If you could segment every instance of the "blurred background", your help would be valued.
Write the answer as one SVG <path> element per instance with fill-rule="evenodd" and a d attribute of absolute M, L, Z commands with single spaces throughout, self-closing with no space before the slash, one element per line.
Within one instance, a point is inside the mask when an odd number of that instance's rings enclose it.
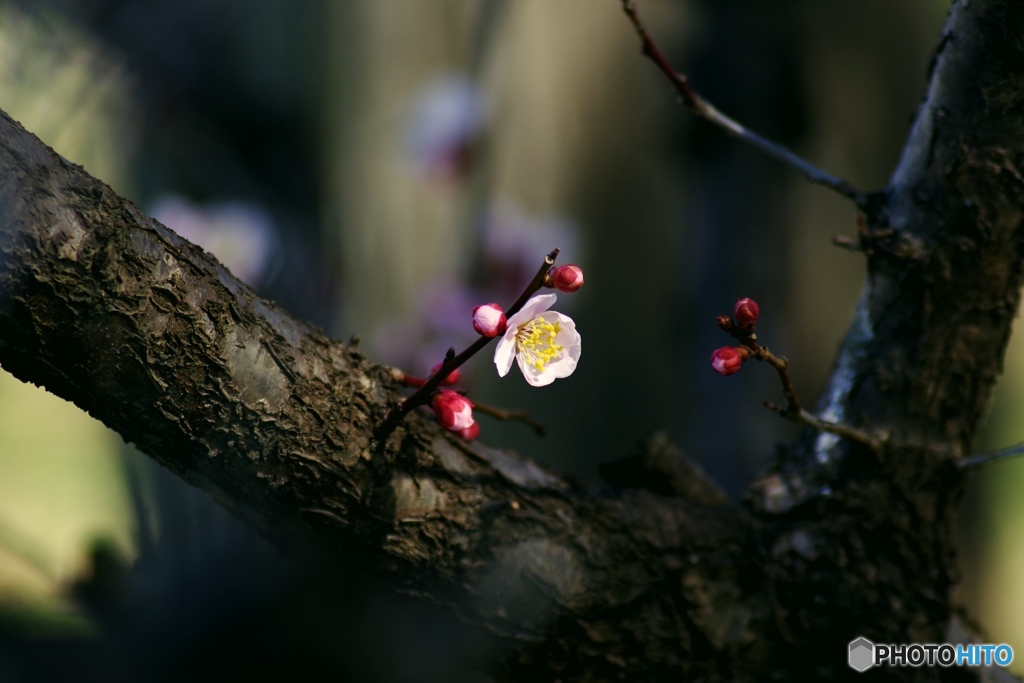
<path fill-rule="evenodd" d="M 356 333 L 369 356 L 423 376 L 448 348 L 471 342 L 470 308 L 489 301 L 509 304 L 552 247 L 585 269 L 587 286 L 555 307 L 576 319 L 586 350 L 574 376 L 543 389 L 529 388 L 517 373 L 499 380 L 485 354 L 471 362 L 464 384 L 478 401 L 527 410 L 549 426 L 544 440 L 522 425 L 482 422 L 482 441 L 522 453 L 553 469 L 596 484 L 596 464 L 628 454 L 640 439 L 664 428 L 735 497 L 795 430 L 759 406 L 779 393 L 772 374 L 757 367 L 726 380 L 711 371 L 707 357 L 726 341 L 712 321 L 745 295 L 762 304 L 761 338 L 792 359 L 797 389 L 809 402 L 821 388 L 863 282 L 863 259 L 831 246 L 831 236 L 855 233 L 852 205 L 692 117 L 640 51 L 617 0 L 211 0 L 0 0 L 0 106 L 46 142 L 175 230 L 210 251 L 263 295 L 341 339 Z M 311 568 L 272 547 L 197 491 L 176 480 L 71 405 L 0 373 L 0 681 L 198 679 L 259 672 L 366 681 L 475 680 L 481 644 L 471 630 L 344 567 Z M 885 186 L 920 97 L 949 0 L 777 0 L 640 0 L 647 24 L 671 58 L 720 109 L 867 191 Z M 988 638 L 1024 650 L 1024 595 L 1017 579 L 1024 571 L 1024 462 L 1005 462 L 976 475 L 962 517 L 962 605 Z M 980 450 L 1024 441 L 1024 341 L 1014 339 Z"/>

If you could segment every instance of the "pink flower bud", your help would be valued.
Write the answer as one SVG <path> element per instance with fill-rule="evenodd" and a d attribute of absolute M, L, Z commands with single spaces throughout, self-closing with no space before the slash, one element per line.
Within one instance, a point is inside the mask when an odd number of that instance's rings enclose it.
<path fill-rule="evenodd" d="M 491 338 L 504 334 L 507 328 L 507 320 L 502 308 L 496 303 L 484 304 L 473 309 L 473 326 L 476 332 L 484 337 Z"/>
<path fill-rule="evenodd" d="M 755 301 L 749 298 L 743 298 L 736 302 L 734 309 L 734 316 L 738 325 L 742 328 L 748 330 L 753 329 L 759 314 L 759 306 Z"/>
<path fill-rule="evenodd" d="M 742 363 L 748 359 L 750 355 L 750 351 L 742 347 L 721 347 L 713 352 L 711 359 L 714 370 L 725 376 L 736 373 L 740 368 Z"/>
<path fill-rule="evenodd" d="M 442 385 L 449 386 L 453 385 L 459 381 L 461 375 L 460 370 L 456 367 L 441 383 Z M 430 375 L 433 376 L 441 369 L 443 363 L 439 363 L 431 368 Z"/>
<path fill-rule="evenodd" d="M 567 293 L 571 293 L 576 291 L 581 288 L 584 282 L 584 277 L 582 269 L 576 265 L 570 264 L 557 267 L 550 271 L 552 286 L 559 291 Z"/>
<path fill-rule="evenodd" d="M 459 431 L 458 434 L 464 439 L 468 441 L 473 441 L 478 437 L 480 432 L 479 423 L 475 422 L 473 424 L 466 428 Z"/>
<path fill-rule="evenodd" d="M 475 424 L 472 412 L 473 404 L 463 396 L 454 391 L 448 390 L 443 390 L 434 394 L 432 401 L 432 406 L 439 422 L 446 429 L 457 432 L 471 427 Z"/>

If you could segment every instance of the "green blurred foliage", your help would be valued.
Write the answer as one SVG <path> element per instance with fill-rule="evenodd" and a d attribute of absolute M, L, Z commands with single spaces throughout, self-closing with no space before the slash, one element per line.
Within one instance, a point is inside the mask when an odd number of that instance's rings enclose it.
<path fill-rule="evenodd" d="M 62 596 L 68 584 L 86 570 L 85 554 L 93 538 L 111 538 L 126 557 L 133 555 L 133 524 L 118 450 L 119 438 L 73 405 L 4 374 L 0 376 L 0 602 L 3 606 L 2 624 L 18 624 L 28 632 L 83 632 L 89 624 Z M 127 69 L 87 35 L 55 13 L 32 16 L 5 2 L 0 7 L 0 106 L 60 153 L 130 195 L 132 159 L 137 140 L 137 109 L 132 97 Z"/>

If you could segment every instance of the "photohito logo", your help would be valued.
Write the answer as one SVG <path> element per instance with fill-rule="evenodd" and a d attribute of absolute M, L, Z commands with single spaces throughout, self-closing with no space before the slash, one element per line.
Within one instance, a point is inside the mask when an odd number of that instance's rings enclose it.
<path fill-rule="evenodd" d="M 1013 660 L 1013 650 L 1009 645 L 977 644 L 876 644 L 863 637 L 859 637 L 849 643 L 848 662 L 850 667 L 859 672 L 863 672 L 874 666 L 886 665 L 891 666 L 994 666 L 1007 667 Z"/>

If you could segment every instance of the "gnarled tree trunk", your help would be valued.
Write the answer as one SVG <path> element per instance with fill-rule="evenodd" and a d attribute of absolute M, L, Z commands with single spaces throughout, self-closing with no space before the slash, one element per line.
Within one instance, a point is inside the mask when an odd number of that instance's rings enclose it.
<path fill-rule="evenodd" d="M 884 444 L 876 451 L 826 435 L 809 434 L 751 489 L 746 507 L 734 507 L 668 444 L 655 438 L 638 455 L 607 469 L 612 489 L 584 491 L 516 456 L 459 440 L 417 414 L 389 427 L 384 418 L 400 399 L 387 370 L 259 299 L 209 256 L 144 215 L 102 183 L 55 154 L 6 115 L 0 117 L 0 363 L 7 371 L 73 402 L 280 542 L 325 554 L 347 551 L 403 588 L 446 604 L 494 636 L 498 680 L 650 680 L 668 678 L 735 680 L 853 675 L 846 662 L 846 642 L 861 634 L 883 642 L 942 642 L 953 619 L 954 550 L 951 524 L 964 479 L 955 462 L 968 453 L 998 373 L 1018 300 L 1024 256 L 1024 185 L 1019 168 L 1024 139 L 1024 7 L 1010 0 L 973 0 L 954 3 L 923 105 L 890 188 L 874 197 L 865 244 L 870 277 L 819 412 L 873 434 Z M 898 678 L 953 678 L 967 675 L 960 669 L 880 669 Z"/>

